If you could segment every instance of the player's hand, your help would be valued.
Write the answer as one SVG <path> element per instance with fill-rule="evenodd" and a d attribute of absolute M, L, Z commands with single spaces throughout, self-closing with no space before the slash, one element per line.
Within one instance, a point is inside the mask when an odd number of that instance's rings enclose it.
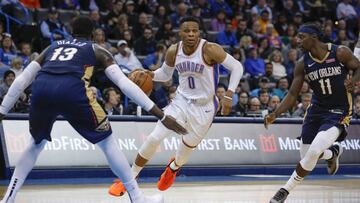
<path fill-rule="evenodd" d="M 344 82 L 344 85 L 347 91 L 347 92 L 352 93 L 354 90 L 354 84 L 352 80 L 352 75 L 350 72 L 347 76 L 347 77 Z"/>
<path fill-rule="evenodd" d="M 267 115 L 264 117 L 264 125 L 266 129 L 268 129 L 268 125 L 272 124 L 276 119 L 276 115 L 275 113 L 271 113 Z"/>
<path fill-rule="evenodd" d="M 166 115 L 165 119 L 162 122 L 163 125 L 167 128 L 179 134 L 180 134 L 184 135 L 188 133 L 186 129 L 179 124 L 172 116 Z"/>
<path fill-rule="evenodd" d="M 232 106 L 232 98 L 227 96 L 226 96 L 222 98 L 221 103 L 221 115 L 226 116 L 230 114 Z"/>

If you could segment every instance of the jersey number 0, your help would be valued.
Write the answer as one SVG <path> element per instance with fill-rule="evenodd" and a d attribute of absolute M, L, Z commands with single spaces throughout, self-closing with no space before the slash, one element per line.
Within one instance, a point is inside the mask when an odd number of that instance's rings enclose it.
<path fill-rule="evenodd" d="M 77 52 L 79 50 L 75 48 L 67 48 L 61 47 L 56 49 L 55 49 L 53 54 L 50 60 L 51 61 L 58 60 L 63 61 L 67 61 L 72 59 Z"/>

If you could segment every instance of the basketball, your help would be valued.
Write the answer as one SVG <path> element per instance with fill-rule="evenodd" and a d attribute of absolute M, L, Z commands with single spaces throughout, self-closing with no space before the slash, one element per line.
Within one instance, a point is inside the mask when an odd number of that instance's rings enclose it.
<path fill-rule="evenodd" d="M 142 70 L 136 70 L 132 72 L 128 76 L 131 81 L 132 81 L 142 89 L 145 94 L 149 96 L 151 94 L 153 87 L 153 83 L 152 78 L 149 74 Z"/>

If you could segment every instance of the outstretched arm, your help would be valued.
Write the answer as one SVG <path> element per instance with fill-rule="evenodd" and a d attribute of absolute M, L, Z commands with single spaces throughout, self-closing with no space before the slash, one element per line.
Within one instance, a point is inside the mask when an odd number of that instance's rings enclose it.
<path fill-rule="evenodd" d="M 221 111 L 222 115 L 227 115 L 230 113 L 232 105 L 232 96 L 239 83 L 243 73 L 243 67 L 241 63 L 232 57 L 232 56 L 225 52 L 221 46 L 215 43 L 207 43 L 204 48 L 204 58 L 205 60 L 209 60 L 209 64 L 221 64 L 227 69 L 231 71 L 229 85 L 228 84 L 228 89 L 226 93 L 226 95 L 221 103 L 222 106 Z"/>
<path fill-rule="evenodd" d="M 288 93 L 283 100 L 277 109 L 272 113 L 271 113 L 264 118 L 264 124 L 267 129 L 267 126 L 272 123 L 277 119 L 275 118 L 285 112 L 295 104 L 297 97 L 298 96 L 303 84 L 305 75 L 304 70 L 304 65 L 303 58 L 301 58 L 297 63 L 294 70 L 294 78 L 291 86 Z"/>
<path fill-rule="evenodd" d="M 4 98 L 0 106 L 0 121 L 5 116 L 14 105 L 19 98 L 23 91 L 31 84 L 38 72 L 41 68 L 41 65 L 45 57 L 45 52 L 46 52 L 48 48 L 46 48 L 36 59 L 27 65 L 27 66 L 22 73 L 15 79 Z"/>
<path fill-rule="evenodd" d="M 94 49 L 96 57 L 99 67 L 104 68 L 105 73 L 110 80 L 119 87 L 122 91 L 134 101 L 138 104 L 142 106 L 145 110 L 151 113 L 155 116 L 160 119 L 163 124 L 168 128 L 180 134 L 186 134 L 187 130 L 177 123 L 175 119 L 170 116 L 165 115 L 162 110 L 149 99 L 146 95 L 139 87 L 126 77 L 119 67 L 115 62 L 111 54 L 106 50 L 98 45 L 94 44 Z"/>

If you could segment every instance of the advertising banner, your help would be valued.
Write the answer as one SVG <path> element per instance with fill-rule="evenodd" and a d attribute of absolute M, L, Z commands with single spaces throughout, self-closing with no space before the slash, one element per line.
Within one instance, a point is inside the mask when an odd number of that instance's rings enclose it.
<path fill-rule="evenodd" d="M 201 142 L 191 156 L 187 166 L 207 166 L 230 165 L 258 165 L 269 164 L 273 165 L 280 164 L 294 164 L 300 160 L 299 150 L 301 141 L 296 138 L 300 135 L 301 129 L 301 124 L 283 123 L 271 125 L 267 131 L 261 123 L 216 122 L 211 127 L 206 138 Z M 52 142 L 48 142 L 36 163 L 36 167 L 104 167 L 108 165 L 100 149 L 83 138 L 65 121 L 60 121 L 55 122 L 52 132 Z M 112 121 L 111 125 L 118 144 L 131 164 L 134 159 L 135 159 L 137 152 L 147 136 L 152 131 L 155 126 L 155 122 L 116 121 Z M 3 120 L 3 126 L 7 158 L 9 166 L 13 167 L 16 163 L 21 153 L 26 147 L 30 139 L 27 120 Z M 360 125 L 351 125 L 348 130 L 349 134 L 347 138 L 342 144 L 344 147 L 344 153 L 341 158 L 341 162 L 350 164 L 355 163 L 360 163 Z M 181 141 L 181 136 L 174 134 L 164 139 L 153 158 L 148 165 L 165 165 L 171 157 L 175 155 L 175 151 Z"/>

